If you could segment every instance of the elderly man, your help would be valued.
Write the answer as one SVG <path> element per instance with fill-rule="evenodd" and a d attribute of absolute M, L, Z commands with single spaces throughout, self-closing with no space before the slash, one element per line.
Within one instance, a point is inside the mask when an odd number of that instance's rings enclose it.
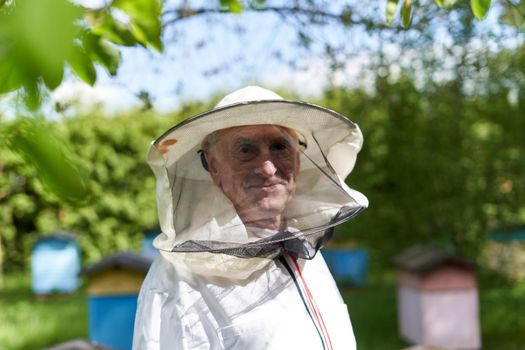
<path fill-rule="evenodd" d="M 271 125 L 257 125 L 234 127 L 217 131 L 205 140 L 203 147 L 209 168 L 210 174 L 215 184 L 219 187 L 232 203 L 238 215 L 246 226 L 261 227 L 277 231 L 284 222 L 282 214 L 295 189 L 295 178 L 299 170 L 299 154 L 297 138 L 291 130 L 283 127 Z"/>
<path fill-rule="evenodd" d="M 134 349 L 355 349 L 355 341 L 347 309 L 320 254 L 315 254 L 332 235 L 334 226 L 353 217 L 368 205 L 366 197 L 347 187 L 343 180 L 352 169 L 362 142 L 362 136 L 357 126 L 335 112 L 309 104 L 285 100 L 272 92 L 256 87 L 247 87 L 228 95 L 212 110 L 185 121 L 170 129 L 152 144 L 148 159 L 157 179 L 157 193 L 159 216 L 162 232 L 153 242 L 162 254 L 151 267 L 140 293 L 135 324 Z"/>

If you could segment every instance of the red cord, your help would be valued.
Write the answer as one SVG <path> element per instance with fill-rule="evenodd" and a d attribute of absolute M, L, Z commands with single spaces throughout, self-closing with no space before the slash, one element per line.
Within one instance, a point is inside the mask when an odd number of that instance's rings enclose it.
<path fill-rule="evenodd" d="M 295 258 L 291 257 L 290 257 L 295 267 L 298 272 L 305 289 L 308 299 L 313 308 L 316 317 L 321 327 L 321 330 L 328 340 L 329 344 L 329 350 L 333 350 L 333 348 L 330 337 L 322 316 L 316 304 L 303 276 L 298 263 Z M 320 318 L 320 323 L 319 321 Z"/>

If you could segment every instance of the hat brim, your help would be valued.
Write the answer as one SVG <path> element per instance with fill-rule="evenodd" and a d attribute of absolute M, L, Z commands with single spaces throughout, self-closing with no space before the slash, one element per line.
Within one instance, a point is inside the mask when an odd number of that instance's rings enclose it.
<path fill-rule="evenodd" d="M 270 124 L 283 126 L 295 130 L 305 137 L 307 144 L 318 142 L 319 138 L 313 139 L 315 134 L 332 134 L 328 139 L 337 140 L 336 135 L 342 132 L 346 133 L 350 130 L 358 143 L 362 143 L 362 135 L 357 125 L 342 115 L 332 110 L 309 103 L 285 100 L 262 100 L 237 103 L 208 111 L 187 119 L 168 130 L 153 142 L 153 146 L 159 150 L 166 160 L 166 166 L 170 166 L 190 150 L 199 145 L 206 136 L 214 131 L 237 126 Z"/>

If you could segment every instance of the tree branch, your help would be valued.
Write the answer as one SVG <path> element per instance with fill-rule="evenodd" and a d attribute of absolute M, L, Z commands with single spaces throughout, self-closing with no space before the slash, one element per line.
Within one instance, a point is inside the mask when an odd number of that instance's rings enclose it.
<path fill-rule="evenodd" d="M 246 13 L 274 13 L 283 17 L 289 17 L 306 16 L 315 24 L 322 24 L 327 21 L 336 21 L 346 26 L 359 25 L 364 25 L 368 27 L 373 26 L 379 29 L 388 27 L 383 24 L 373 22 L 372 20 L 364 18 L 358 19 L 352 18 L 351 14 L 347 9 L 341 13 L 332 13 L 319 8 L 307 8 L 296 6 L 272 6 L 256 7 L 250 6 L 243 11 Z M 175 15 L 174 17 L 164 21 L 164 26 L 169 26 L 187 19 L 199 16 L 213 14 L 223 14 L 226 12 L 217 7 L 211 8 L 192 8 L 182 7 L 163 12 L 163 16 Z"/>
<path fill-rule="evenodd" d="M 525 14 L 521 9 L 519 5 L 519 1 L 518 3 L 514 3 L 510 0 L 504 0 L 505 4 L 506 2 L 508 6 L 514 8 L 521 16 L 525 17 Z"/>

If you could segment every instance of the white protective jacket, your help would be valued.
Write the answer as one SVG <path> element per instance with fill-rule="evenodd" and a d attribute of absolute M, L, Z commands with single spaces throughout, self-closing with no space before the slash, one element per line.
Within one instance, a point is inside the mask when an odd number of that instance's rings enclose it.
<path fill-rule="evenodd" d="M 139 297 L 133 345 L 133 349 L 163 350 L 184 349 L 234 349 L 238 350 L 289 349 L 315 350 L 326 349 L 351 350 L 356 348 L 354 336 L 347 308 L 321 255 L 317 254 L 313 261 L 301 260 L 295 262 L 291 257 L 286 257 L 286 267 L 282 262 L 274 261 L 245 281 L 233 281 L 226 278 L 207 278 L 184 271 L 161 256 L 153 264 L 144 283 Z"/>
<path fill-rule="evenodd" d="M 321 255 L 317 251 L 333 233 L 332 227 L 354 216 L 368 204 L 366 197 L 348 187 L 343 180 L 352 169 L 362 144 L 362 136 L 358 126 L 332 111 L 308 104 L 282 100 L 279 96 L 259 88 L 249 87 L 227 96 L 215 109 L 175 126 L 153 143 L 148 156 L 148 161 L 157 178 L 157 200 L 161 233 L 153 243 L 162 252 L 150 269 L 139 294 L 133 342 L 133 350 L 206 349 L 254 350 L 258 349 L 355 350 L 355 340 L 347 308 Z M 212 131 L 233 126 L 255 124 L 281 125 L 294 130 L 302 136 L 307 150 L 301 155 L 301 168 L 296 180 L 297 188 L 285 214 L 289 226 L 285 232 L 255 232 L 243 225 L 231 203 L 210 179 L 209 175 L 202 167 L 198 152 L 203 137 Z"/>

